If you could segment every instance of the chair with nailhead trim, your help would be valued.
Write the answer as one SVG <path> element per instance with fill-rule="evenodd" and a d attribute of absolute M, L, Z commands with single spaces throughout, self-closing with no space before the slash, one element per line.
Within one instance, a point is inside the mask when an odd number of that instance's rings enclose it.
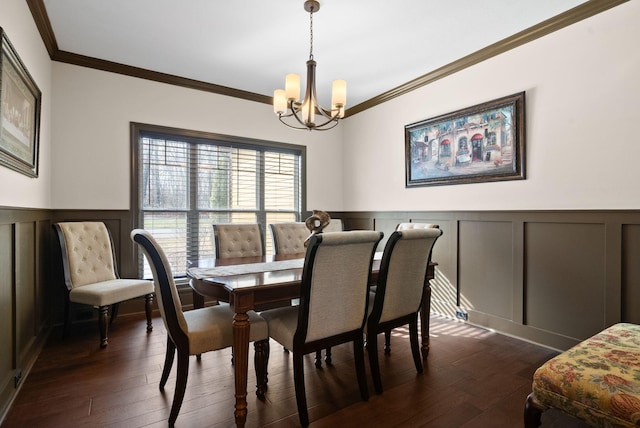
<path fill-rule="evenodd" d="M 152 331 L 152 305 L 154 286 L 152 281 L 137 279 L 121 279 L 118 274 L 112 237 L 104 222 L 62 222 L 54 224 L 60 243 L 64 276 L 67 294 L 63 335 L 65 337 L 71 318 L 70 303 L 90 305 L 98 309 L 98 321 L 101 338 L 100 345 L 104 349 L 108 344 L 108 328 L 109 308 L 111 307 L 111 324 L 116 317 L 119 303 L 144 296 L 148 332 Z"/>

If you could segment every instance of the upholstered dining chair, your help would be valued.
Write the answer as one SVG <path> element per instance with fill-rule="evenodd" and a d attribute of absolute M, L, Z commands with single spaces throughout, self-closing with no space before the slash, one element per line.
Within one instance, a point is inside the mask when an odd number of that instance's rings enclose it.
<path fill-rule="evenodd" d="M 323 232 L 337 232 L 342 231 L 344 230 L 344 226 L 342 220 L 338 218 L 331 218 L 330 222 L 329 223 L 323 230 Z"/>
<path fill-rule="evenodd" d="M 392 329 L 409 324 L 410 344 L 415 366 L 418 373 L 423 371 L 418 340 L 418 316 L 421 306 L 425 281 L 427 273 L 428 263 L 433 246 L 443 232 L 438 228 L 424 228 L 422 229 L 410 229 L 394 232 L 387 241 L 382 257 L 376 292 L 372 293 L 373 301 L 369 302 L 370 314 L 367 320 L 366 331 L 368 355 L 375 389 L 378 394 L 382 393 L 382 387 L 377 348 L 377 335 L 382 332 L 386 333 Z"/>
<path fill-rule="evenodd" d="M 340 232 L 344 230 L 344 226 L 342 220 L 338 218 L 331 218 L 329 224 L 323 229 L 323 233 L 332 232 Z M 329 346 L 325 351 L 325 362 L 328 366 L 332 364 L 332 352 Z M 321 350 L 316 351 L 315 364 L 319 369 L 322 365 L 322 359 Z"/>
<path fill-rule="evenodd" d="M 215 257 L 219 259 L 246 257 L 260 257 L 265 255 L 265 247 L 261 225 L 257 223 L 252 223 L 248 224 L 213 224 L 214 235 Z"/>
<path fill-rule="evenodd" d="M 396 230 L 403 230 L 433 228 L 439 228 L 438 224 L 427 223 L 407 222 L 403 222 L 405 223 L 400 223 L 396 226 Z"/>
<path fill-rule="evenodd" d="M 405 230 L 418 229 L 439 228 L 438 224 L 427 223 L 409 222 L 400 223 L 396 226 L 396 230 L 400 231 Z M 385 344 L 384 349 L 385 355 L 389 355 L 391 351 L 391 329 L 385 331 Z M 429 319 L 429 314 L 423 314 L 423 318 L 421 320 L 423 323 L 422 328 L 426 328 L 425 325 L 428 325 Z M 372 291 L 376 291 L 377 287 L 374 285 L 371 289 Z M 429 261 L 431 261 L 431 253 L 429 253 Z M 430 298 L 430 294 L 429 296 L 424 296 Z"/>
<path fill-rule="evenodd" d="M 300 305 L 264 311 L 260 314 L 269 323 L 269 336 L 293 353 L 294 380 L 300 424 L 305 427 L 309 425 L 305 388 L 303 360 L 304 355 L 327 347 L 349 342 L 353 342 L 355 366 L 361 396 L 364 401 L 369 397 L 365 373 L 363 342 L 363 328 L 367 311 L 368 291 L 372 262 L 375 249 L 382 236 L 382 232 L 370 231 L 354 231 L 348 232 L 321 233 L 313 236 L 307 248 L 302 276 Z"/>
<path fill-rule="evenodd" d="M 156 288 L 156 294 L 163 321 L 167 330 L 167 346 L 164 366 L 160 381 L 160 390 L 163 391 L 172 367 L 176 350 L 178 356 L 176 382 L 173 401 L 168 422 L 172 427 L 178 416 L 185 393 L 189 368 L 189 356 L 211 351 L 232 347 L 233 341 L 232 325 L 234 313 L 228 304 L 224 304 L 183 312 L 178 292 L 174 282 L 170 266 L 163 250 L 149 232 L 141 229 L 136 229 L 131 232 L 131 239 L 140 246 L 151 267 Z M 257 387 L 256 394 L 263 399 L 267 381 L 268 339 L 268 325 L 256 312 L 248 311 L 250 326 L 250 341 L 254 341 Z"/>
<path fill-rule="evenodd" d="M 272 223 L 269 225 L 272 235 L 274 250 L 275 255 L 287 255 L 291 254 L 304 253 L 307 248 L 303 245 L 308 236 L 309 238 L 310 232 L 304 222 L 285 222 L 281 223 Z"/>
<path fill-rule="evenodd" d="M 100 335 L 100 346 L 104 348 L 108 345 L 108 325 L 117 317 L 118 303 L 144 296 L 148 332 L 152 331 L 152 303 L 154 287 L 153 282 L 139 279 L 121 279 L 118 273 L 113 241 L 109 230 L 103 222 L 60 222 L 54 224 L 59 240 L 65 284 L 67 289 L 63 335 L 65 336 L 71 320 L 71 302 L 88 305 L 98 308 L 98 320 Z M 111 321 L 108 320 L 111 306 Z"/>

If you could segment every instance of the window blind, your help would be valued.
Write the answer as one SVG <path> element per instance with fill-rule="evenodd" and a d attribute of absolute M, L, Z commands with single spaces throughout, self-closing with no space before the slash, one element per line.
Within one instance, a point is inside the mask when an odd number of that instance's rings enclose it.
<path fill-rule="evenodd" d="M 212 140 L 139 132 L 137 156 L 139 226 L 149 231 L 164 249 L 175 277 L 185 276 L 190 262 L 214 257 L 213 223 L 260 223 L 264 234 L 266 251 L 269 255 L 273 248 L 268 223 L 287 221 L 299 221 L 302 213 L 302 151 L 252 143 Z M 150 269 L 145 259 L 140 272 L 146 278 L 151 277 Z"/>

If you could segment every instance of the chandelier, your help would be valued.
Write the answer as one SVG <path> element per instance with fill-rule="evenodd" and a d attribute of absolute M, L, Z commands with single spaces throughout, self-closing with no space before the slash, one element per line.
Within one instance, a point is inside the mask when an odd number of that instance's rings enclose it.
<path fill-rule="evenodd" d="M 320 3 L 314 0 L 306 0 L 303 7 L 310 15 L 310 50 L 309 59 L 306 63 L 307 67 L 307 76 L 304 100 L 300 101 L 300 76 L 296 74 L 286 74 L 285 89 L 278 89 L 274 91 L 273 103 L 274 111 L 282 123 L 294 129 L 321 130 L 327 130 L 335 127 L 344 116 L 346 100 L 346 83 L 343 79 L 333 81 L 332 88 L 331 109 L 326 109 L 319 104 L 317 99 L 315 73 L 316 63 L 313 57 L 313 13 L 319 11 Z M 316 123 L 316 116 L 320 116 L 320 123 Z"/>

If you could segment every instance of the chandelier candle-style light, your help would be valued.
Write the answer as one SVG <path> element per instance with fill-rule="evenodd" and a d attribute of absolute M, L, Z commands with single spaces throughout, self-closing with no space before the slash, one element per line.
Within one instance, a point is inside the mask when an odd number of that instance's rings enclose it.
<path fill-rule="evenodd" d="M 313 13 L 319 11 L 320 3 L 314 0 L 306 0 L 303 8 L 310 13 L 310 54 L 307 63 L 307 79 L 304 100 L 300 103 L 300 76 L 296 74 L 286 74 L 285 90 L 279 89 L 275 90 L 273 100 L 274 111 L 282 123 L 292 128 L 312 130 L 327 130 L 335 127 L 340 119 L 344 117 L 346 101 L 346 82 L 342 80 L 334 80 L 332 86 L 332 105 L 330 110 L 323 107 L 318 103 L 316 92 L 315 70 L 316 66 L 313 56 Z M 321 123 L 316 124 L 316 113 L 322 116 Z M 291 123 L 287 123 L 288 119 Z"/>

